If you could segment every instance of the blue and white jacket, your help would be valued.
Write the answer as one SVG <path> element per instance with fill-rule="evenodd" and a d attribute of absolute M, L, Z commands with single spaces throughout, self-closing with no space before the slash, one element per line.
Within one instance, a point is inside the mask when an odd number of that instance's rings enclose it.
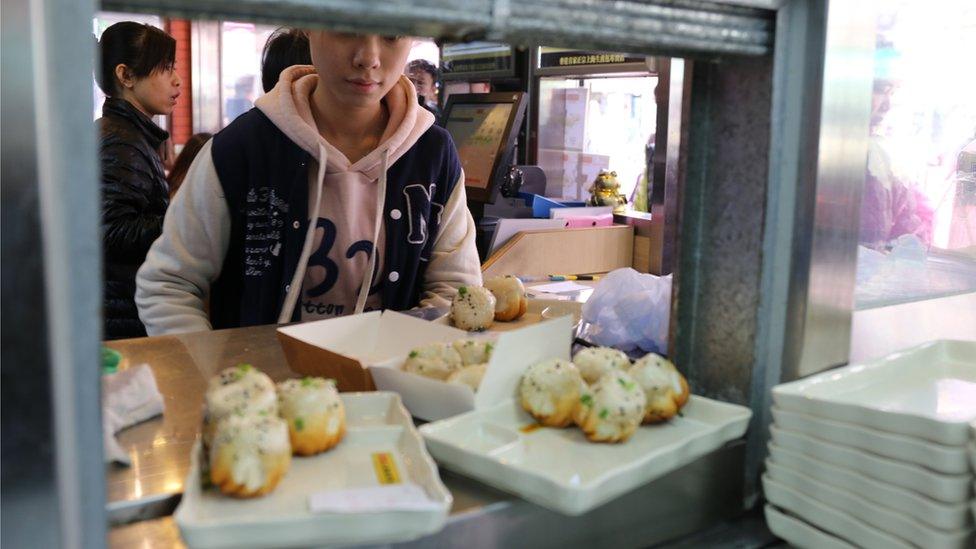
<path fill-rule="evenodd" d="M 150 335 L 285 322 L 349 314 L 372 308 L 403 310 L 418 306 L 447 305 L 459 286 L 481 284 L 473 221 L 467 209 L 461 168 L 450 134 L 433 124 L 429 113 L 418 106 L 413 86 L 403 77 L 385 98 L 391 121 L 378 149 L 352 164 L 320 136 L 309 111 L 309 98 L 318 80 L 311 67 L 293 67 L 285 70 L 276 88 L 258 100 L 257 107 L 235 120 L 200 151 L 167 213 L 161 237 L 154 243 L 137 277 L 136 301 L 141 319 Z M 378 241 L 381 254 L 372 253 Z"/>

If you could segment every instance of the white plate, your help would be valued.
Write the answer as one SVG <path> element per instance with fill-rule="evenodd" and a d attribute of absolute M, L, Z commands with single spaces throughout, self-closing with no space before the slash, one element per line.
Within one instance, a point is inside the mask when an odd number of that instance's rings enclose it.
<path fill-rule="evenodd" d="M 834 509 L 848 514 L 852 517 L 916 545 L 930 549 L 959 549 L 969 547 L 973 539 L 971 529 L 951 531 L 937 529 L 887 507 L 876 504 L 846 490 L 838 489 L 797 471 L 786 468 L 771 461 L 767 461 L 767 474 L 770 478 L 787 486 Z M 841 537 L 849 538 L 846 531 L 836 531 Z"/>
<path fill-rule="evenodd" d="M 789 515 L 770 505 L 765 505 L 765 515 L 767 524 L 771 532 L 791 545 L 801 548 L 832 549 L 854 549 L 854 546 L 797 518 Z"/>
<path fill-rule="evenodd" d="M 971 475 L 948 475 L 937 473 L 916 465 L 908 464 L 827 442 L 773 426 L 770 429 L 773 441 L 779 446 L 865 475 L 877 480 L 914 491 L 918 493 L 946 503 L 964 503 L 972 496 Z"/>
<path fill-rule="evenodd" d="M 184 540 L 191 548 L 320 546 L 339 544 L 382 543 L 410 540 L 441 530 L 453 499 L 440 480 L 436 466 L 426 451 L 409 415 L 395 393 L 374 392 L 370 393 L 341 393 L 347 416 L 347 435 L 337 447 L 318 456 L 293 458 L 290 469 L 273 492 L 263 497 L 251 499 L 237 499 L 224 496 L 214 489 L 203 489 L 201 485 L 199 441 L 195 448 L 183 498 L 174 515 Z M 362 513 L 313 513 L 309 511 L 308 496 L 313 493 L 380 485 L 371 457 L 377 453 L 392 453 L 402 482 L 418 484 L 434 504 L 430 510 L 416 511 L 403 510 Z"/>
<path fill-rule="evenodd" d="M 976 420 L 976 342 L 960 341 L 936 341 L 893 354 L 875 361 L 838 368 L 804 379 L 778 386 L 773 389 L 774 402 L 780 408 L 900 434 L 917 437 L 947 445 L 964 446 L 971 437 L 969 422 Z"/>
<path fill-rule="evenodd" d="M 805 521 L 836 536 L 840 537 L 858 546 L 870 549 L 886 549 L 899 548 L 908 549 L 912 547 L 909 543 L 856 519 L 847 514 L 825 505 L 771 478 L 767 474 L 762 477 L 763 489 L 767 500 L 778 507 L 800 517 Z"/>
<path fill-rule="evenodd" d="M 751 413 L 748 408 L 694 396 L 682 411 L 683 415 L 663 424 L 641 427 L 627 442 L 619 444 L 590 443 L 578 428 L 555 429 L 547 428 L 530 429 L 536 424 L 515 400 L 422 426 L 420 430 L 431 452 L 442 465 L 550 509 L 569 515 L 581 514 L 693 461 L 745 433 Z"/>
<path fill-rule="evenodd" d="M 966 448 L 959 446 L 946 446 L 922 439 L 884 432 L 848 423 L 844 423 L 779 409 L 774 406 L 772 410 L 774 422 L 777 426 L 831 442 L 867 451 L 885 457 L 916 464 L 940 472 L 950 474 L 967 474 L 970 470 Z"/>
<path fill-rule="evenodd" d="M 906 489 L 897 487 L 868 477 L 862 474 L 821 461 L 783 448 L 771 442 L 769 446 L 771 462 L 795 471 L 802 472 L 818 481 L 834 487 L 851 491 L 873 502 L 890 507 L 937 528 L 948 530 L 961 530 L 973 526 L 973 520 L 965 503 L 947 504 L 936 501 Z"/>

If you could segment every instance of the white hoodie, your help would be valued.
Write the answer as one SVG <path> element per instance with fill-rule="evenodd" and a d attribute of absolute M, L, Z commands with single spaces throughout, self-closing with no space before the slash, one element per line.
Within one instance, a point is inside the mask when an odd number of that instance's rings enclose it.
<path fill-rule="evenodd" d="M 407 152 L 433 123 L 433 115 L 419 106 L 413 85 L 403 76 L 384 99 L 390 119 L 377 148 L 353 164 L 318 133 L 308 102 L 319 80 L 312 66 L 295 66 L 284 70 L 275 88 L 257 100 L 256 105 L 288 138 L 311 154 L 314 161 L 309 164 L 309 216 L 310 222 L 300 262 L 277 321 L 287 322 L 298 305 L 303 320 L 343 315 L 381 307 L 378 290 L 366 296 L 366 273 L 385 272 L 374 268 L 373 261 L 382 262 L 384 232 L 382 211 L 387 169 Z M 149 336 L 211 329 L 205 306 L 211 283 L 219 277 L 230 239 L 231 217 L 211 156 L 211 142 L 200 150 L 165 217 L 162 236 L 153 244 L 137 277 L 136 305 Z M 475 225 L 467 210 L 463 173 L 445 207 L 423 285 L 422 306 L 446 306 L 460 285 L 481 285 L 480 266 L 475 246 Z M 373 289 L 380 287 L 382 281 L 372 280 Z M 368 248 L 379 250 L 381 254 L 369 254 Z"/>

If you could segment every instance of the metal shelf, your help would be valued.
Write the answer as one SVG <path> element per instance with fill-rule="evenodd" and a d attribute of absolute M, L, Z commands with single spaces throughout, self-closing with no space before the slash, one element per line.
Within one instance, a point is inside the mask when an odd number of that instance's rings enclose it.
<path fill-rule="evenodd" d="M 325 26 L 350 31 L 364 31 L 438 37 L 450 41 L 485 39 L 529 46 L 546 45 L 641 53 L 714 57 L 732 55 L 766 55 L 771 53 L 775 13 L 767 10 L 732 6 L 713 2 L 656 0 L 651 2 L 587 0 L 416 0 L 106 0 L 101 3 L 101 9 L 130 12 L 150 12 L 190 18 L 225 19 L 296 25 L 304 27 Z"/>

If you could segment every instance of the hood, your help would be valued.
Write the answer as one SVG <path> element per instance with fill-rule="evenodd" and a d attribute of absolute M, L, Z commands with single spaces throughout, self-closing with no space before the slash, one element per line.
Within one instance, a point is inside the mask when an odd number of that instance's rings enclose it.
<path fill-rule="evenodd" d="M 326 173 L 358 172 L 373 180 L 378 179 L 381 169 L 381 163 L 384 152 L 388 155 L 387 165 L 391 165 L 411 148 L 416 142 L 434 123 L 434 116 L 419 105 L 415 89 L 409 79 L 401 75 L 398 81 L 383 99 L 389 111 L 389 120 L 378 147 L 354 164 L 320 135 L 311 114 L 310 99 L 319 79 L 312 65 L 295 65 L 284 70 L 274 88 L 255 102 L 255 106 L 259 109 L 290 139 L 320 161 L 320 146 L 324 148 L 327 155 Z"/>

